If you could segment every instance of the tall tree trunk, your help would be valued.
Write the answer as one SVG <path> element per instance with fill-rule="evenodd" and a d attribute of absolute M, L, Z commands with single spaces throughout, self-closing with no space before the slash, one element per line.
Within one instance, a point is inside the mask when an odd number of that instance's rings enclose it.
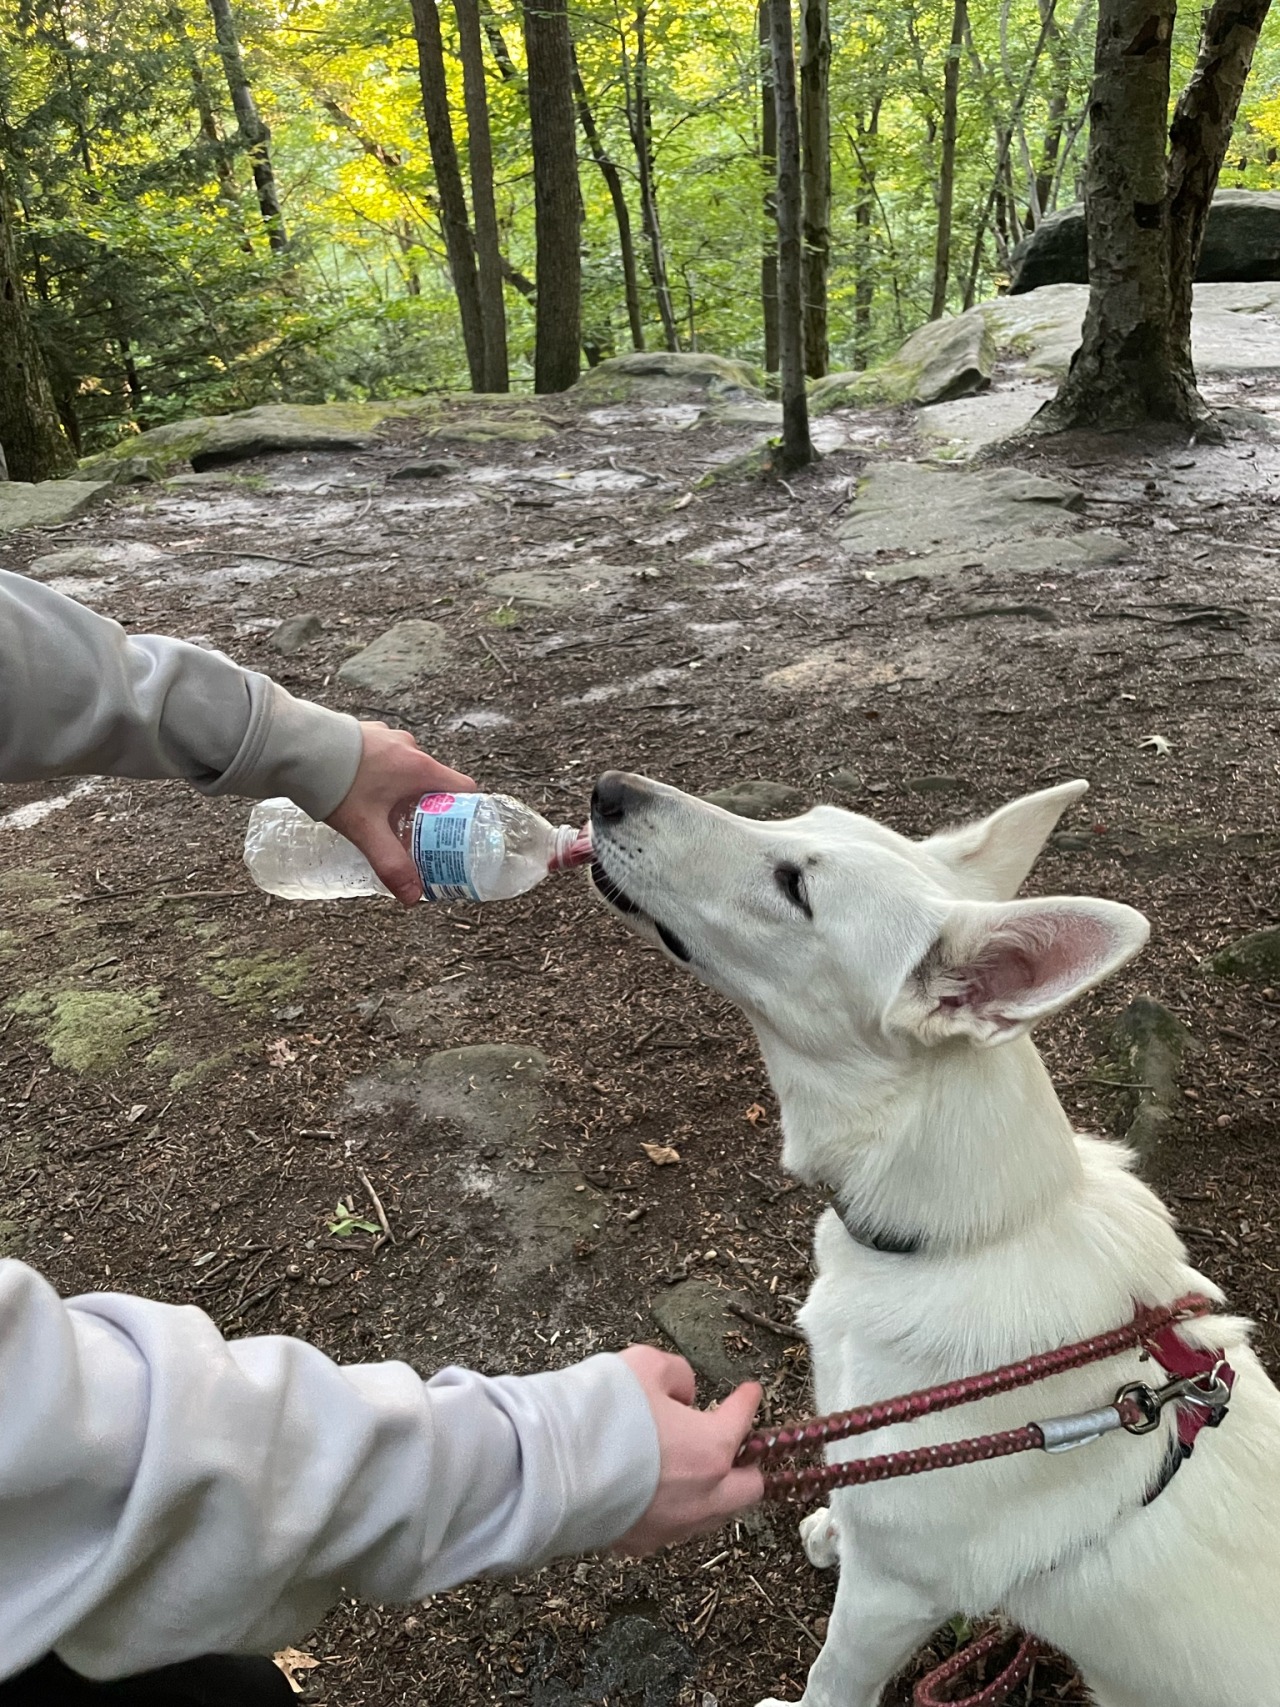
<path fill-rule="evenodd" d="M 1063 139 L 1071 81 L 1071 61 L 1070 42 L 1054 18 L 1055 0 L 1038 0 L 1041 21 L 1048 47 L 1051 66 L 1051 82 L 1044 138 L 1042 142 L 1040 163 L 1035 182 L 1035 202 L 1041 216 L 1051 211 L 1059 156 Z"/>
<path fill-rule="evenodd" d="M 647 246 L 648 264 L 664 334 L 665 349 L 679 350 L 679 339 L 659 218 L 654 170 L 647 44 L 647 0 L 641 0 L 635 15 L 636 46 L 633 88 L 627 99 L 628 119 L 636 158 L 641 201 L 642 227 Z"/>
<path fill-rule="evenodd" d="M 1171 315 L 1172 335 L 1180 347 L 1190 347 L 1193 285 L 1209 210 L 1270 0 L 1217 0 L 1204 18 L 1196 66 L 1178 101 L 1170 129 L 1169 208 Z"/>
<path fill-rule="evenodd" d="M 76 459 L 61 429 L 46 371 L 29 318 L 18 244 L 7 187 L 0 176 L 0 464 L 7 465 L 8 479 L 33 482 L 54 478 L 70 471 Z"/>
<path fill-rule="evenodd" d="M 778 291 L 781 394 L 783 415 L 780 460 L 784 473 L 805 466 L 815 458 L 810 435 L 805 379 L 803 289 L 802 199 L 799 123 L 790 0 L 770 0 L 770 29 L 777 122 L 777 208 L 779 243 Z"/>
<path fill-rule="evenodd" d="M 874 299 L 875 283 L 870 240 L 875 204 L 875 168 L 859 146 L 857 156 L 860 180 L 855 207 L 856 244 L 855 321 L 854 361 L 858 368 L 866 368 L 870 358 L 872 308 Z M 879 94 L 873 101 L 869 118 L 859 112 L 856 119 L 856 134 L 860 143 L 877 137 L 882 98 Z"/>
<path fill-rule="evenodd" d="M 463 73 L 473 211 L 484 360 L 481 390 L 500 394 L 509 390 L 507 338 L 499 233 L 494 192 L 493 159 L 481 31 L 480 0 L 455 0 Z"/>
<path fill-rule="evenodd" d="M 830 245 L 831 187 L 829 77 L 831 50 L 828 0 L 801 0 L 802 48 L 800 66 L 800 104 L 802 156 L 805 334 L 806 370 L 812 379 L 826 375 L 829 363 L 827 283 Z"/>
<path fill-rule="evenodd" d="M 764 181 L 760 284 L 763 323 L 765 371 L 770 373 L 778 371 L 778 234 L 776 201 L 777 185 L 777 125 L 772 66 L 770 0 L 758 0 L 757 25 L 760 48 L 761 134 L 760 164 Z"/>
<path fill-rule="evenodd" d="M 449 107 L 440 20 L 436 0 L 411 0 L 423 108 L 440 206 L 441 223 L 449 267 L 457 302 L 472 391 L 485 389 L 485 344 L 474 248 Z"/>
<path fill-rule="evenodd" d="M 951 37 L 944 74 L 943 113 L 938 198 L 938 216 L 930 320 L 936 320 L 945 313 L 950 271 L 952 214 L 953 210 L 961 53 L 967 24 L 967 0 L 954 0 Z"/>
<path fill-rule="evenodd" d="M 270 131 L 258 112 L 248 78 L 229 0 L 207 0 L 240 137 L 249 155 L 259 206 L 271 249 L 278 252 L 286 248 L 288 240 L 270 154 Z"/>
<path fill-rule="evenodd" d="M 581 234 L 582 208 L 577 171 L 573 90 L 573 56 L 566 0 L 523 0 L 535 205 L 536 278 L 535 357 L 535 392 L 560 392 L 570 387 L 578 377 L 581 336 Z"/>
<path fill-rule="evenodd" d="M 1100 0 L 1086 176 L 1086 212 L 1091 292 L 1079 351 L 1057 396 L 1035 418 L 1043 431 L 1083 426 L 1116 431 L 1155 421 L 1193 427 L 1208 415 L 1197 394 L 1190 350 L 1189 319 L 1176 329 L 1172 322 L 1166 133 L 1175 0 Z"/>
<path fill-rule="evenodd" d="M 627 313 L 633 349 L 643 351 L 646 347 L 630 213 L 620 173 L 598 130 L 575 54 L 573 75 L 575 100 L 584 138 L 605 182 L 613 206 L 618 232 Z"/>

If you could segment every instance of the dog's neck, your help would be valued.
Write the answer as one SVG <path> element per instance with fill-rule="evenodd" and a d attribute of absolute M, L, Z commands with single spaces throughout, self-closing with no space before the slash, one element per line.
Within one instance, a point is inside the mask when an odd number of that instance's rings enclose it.
<path fill-rule="evenodd" d="M 874 1247 L 928 1250 L 972 1248 L 1028 1232 L 1079 1189 L 1083 1171 L 1073 1131 L 1034 1046 L 1027 1038 L 991 1050 L 959 1045 L 934 1049 L 905 1061 L 867 1058 L 855 1063 L 824 1065 L 806 1060 L 761 1031 L 761 1044 L 783 1112 L 784 1166 L 806 1182 L 826 1188 L 854 1237 Z"/>

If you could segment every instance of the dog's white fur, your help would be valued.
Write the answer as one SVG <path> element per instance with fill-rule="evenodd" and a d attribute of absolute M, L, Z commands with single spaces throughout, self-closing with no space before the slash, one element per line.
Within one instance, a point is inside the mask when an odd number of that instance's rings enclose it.
<path fill-rule="evenodd" d="M 603 891 L 622 891 L 633 929 L 665 944 L 705 982 L 741 1006 L 755 1027 L 782 1108 L 785 1166 L 829 1190 L 862 1225 L 922 1236 L 918 1254 L 888 1254 L 854 1241 L 833 1208 L 816 1225 L 816 1281 L 799 1318 L 812 1348 L 817 1411 L 830 1412 L 993 1367 L 1127 1322 L 1137 1301 L 1164 1304 L 1189 1291 L 1222 1294 L 1191 1266 L 1165 1209 L 1117 1145 L 1074 1133 L 1027 1032 L 1136 953 L 1148 934 L 1142 915 L 1110 901 L 1012 900 L 1063 809 L 1086 790 L 1079 781 L 1024 798 L 970 827 L 915 843 L 865 818 L 823 806 L 789 822 L 754 824 L 643 778 L 627 778 L 594 819 Z M 886 1682 L 949 1615 L 1000 1612 L 1074 1657 L 1100 1707 L 1263 1707 L 1280 1703 L 1280 1397 L 1247 1344 L 1245 1323 L 1220 1315 L 1181 1330 L 1188 1339 L 1225 1350 L 1238 1375 L 1229 1414 L 1148 1508 L 1174 1427 L 1171 1410 L 1154 1436 L 1118 1434 L 1064 1455 L 1035 1454 L 844 1491 L 800 1527 L 812 1563 L 841 1565 L 827 1641 L 809 1674 L 802 1707 L 874 1707 Z M 1122 1381 L 1153 1378 L 1153 1366 L 1132 1353 L 1023 1391 L 837 1447 L 834 1456 L 896 1450 L 1105 1405 Z"/>

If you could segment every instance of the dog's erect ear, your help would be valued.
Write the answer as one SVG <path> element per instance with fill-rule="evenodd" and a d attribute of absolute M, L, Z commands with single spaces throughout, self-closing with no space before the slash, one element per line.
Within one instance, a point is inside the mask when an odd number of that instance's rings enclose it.
<path fill-rule="evenodd" d="M 934 946 L 904 986 L 895 1018 L 927 1043 L 962 1037 L 993 1046 L 1020 1036 L 1117 969 L 1144 945 L 1150 929 L 1143 915 L 1120 903 L 1084 898 L 1053 898 L 996 904 L 962 902 L 951 911 Z"/>
<path fill-rule="evenodd" d="M 1088 782 L 1076 780 L 1023 797 L 1004 806 L 982 821 L 927 839 L 925 849 L 956 872 L 968 892 L 982 899 L 1009 900 L 1016 895 L 1063 811 L 1087 792 Z"/>

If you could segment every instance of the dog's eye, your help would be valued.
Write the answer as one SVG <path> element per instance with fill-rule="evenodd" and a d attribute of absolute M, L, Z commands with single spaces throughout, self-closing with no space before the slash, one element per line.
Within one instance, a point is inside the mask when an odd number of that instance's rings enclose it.
<path fill-rule="evenodd" d="M 782 863 L 777 866 L 774 873 L 775 881 L 789 901 L 808 918 L 813 919 L 812 909 L 805 892 L 803 871 L 798 866 L 788 863 Z"/>

